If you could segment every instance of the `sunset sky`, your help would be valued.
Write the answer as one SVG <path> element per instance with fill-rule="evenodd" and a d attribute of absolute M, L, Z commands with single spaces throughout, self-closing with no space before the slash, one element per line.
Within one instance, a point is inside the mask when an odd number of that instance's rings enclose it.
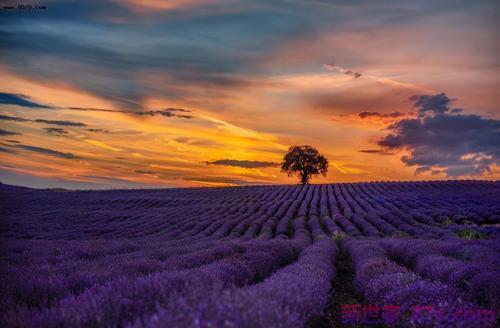
<path fill-rule="evenodd" d="M 279 163 L 290 145 L 312 145 L 330 160 L 328 177 L 312 179 L 314 183 L 393 180 L 470 179 L 500 179 L 500 2 L 496 0 L 433 1 L 289 0 L 285 1 L 177 0 L 131 0 L 67 1 L 49 0 L 33 3 L 44 5 L 46 9 L 27 11 L 0 8 L 0 182 L 33 187 L 100 188 L 180 187 L 296 183 L 297 179 L 280 172 Z M 19 2 L 1 1 L 2 6 Z"/>

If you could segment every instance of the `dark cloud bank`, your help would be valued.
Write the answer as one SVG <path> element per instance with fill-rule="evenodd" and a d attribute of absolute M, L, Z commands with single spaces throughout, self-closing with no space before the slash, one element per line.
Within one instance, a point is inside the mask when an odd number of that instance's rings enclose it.
<path fill-rule="evenodd" d="M 4 121 L 23 122 L 32 122 L 45 124 L 52 125 L 64 126 L 75 127 L 83 127 L 88 126 L 84 123 L 71 121 L 59 120 L 34 119 L 28 119 L 20 117 L 9 116 L 5 115 L 0 115 L 0 120 Z"/>
<path fill-rule="evenodd" d="M 382 149 L 362 149 L 364 150 L 359 150 L 359 152 L 369 154 L 374 154 L 387 155 L 391 155 L 395 154 Z"/>
<path fill-rule="evenodd" d="M 68 131 L 61 128 L 45 128 L 43 129 L 47 131 L 46 132 L 50 134 L 63 135 L 69 134 L 69 132 Z"/>
<path fill-rule="evenodd" d="M 36 108 L 41 108 L 50 109 L 51 107 L 43 105 L 30 101 L 28 96 L 21 94 L 0 93 L 0 104 L 11 105 L 15 105 L 23 107 Z"/>
<path fill-rule="evenodd" d="M 371 112 L 365 111 L 358 114 L 358 116 L 362 119 L 369 117 L 386 118 L 398 118 L 406 115 L 405 113 L 397 112 L 388 113 L 388 114 L 376 112 Z"/>
<path fill-rule="evenodd" d="M 436 174 L 444 173 L 447 177 L 478 176 L 491 172 L 492 166 L 500 164 L 500 120 L 483 117 L 479 115 L 472 115 L 460 114 L 463 110 L 449 108 L 453 100 L 443 93 L 435 95 L 416 95 L 410 98 L 418 111 L 418 116 L 414 118 L 404 119 L 391 124 L 388 128 L 390 133 L 378 141 L 378 145 L 387 150 L 407 150 L 410 154 L 401 158 L 406 166 L 416 166 L 416 174 L 427 171 Z"/>
<path fill-rule="evenodd" d="M 22 149 L 34 152 L 48 155 L 66 159 L 73 159 L 77 158 L 74 154 L 70 153 L 67 153 L 54 150 L 35 146 L 25 145 L 18 145 L 15 147 L 19 148 L 23 148 Z"/>
<path fill-rule="evenodd" d="M 120 110 L 109 109 L 99 108 L 73 107 L 69 107 L 66 109 L 77 111 L 89 111 L 108 112 L 129 114 L 143 116 L 154 116 L 158 115 L 166 117 L 177 117 L 187 119 L 193 118 L 193 115 L 184 114 L 180 114 L 177 112 L 186 113 L 190 112 L 190 110 L 179 108 L 169 108 L 158 110 L 144 110 L 140 111 Z"/>
<path fill-rule="evenodd" d="M 158 115 L 166 117 L 175 117 L 187 119 L 193 118 L 193 115 L 186 114 L 192 112 L 186 109 L 170 107 L 168 108 L 157 110 L 140 110 L 136 111 L 128 110 L 120 110 L 99 108 L 79 107 L 69 107 L 65 109 L 77 111 L 87 111 L 110 112 L 130 114 L 141 116 L 156 116 Z M 23 107 L 34 108 L 57 109 L 62 109 L 58 107 L 52 107 L 36 103 L 29 100 L 31 99 L 28 95 L 20 94 L 6 93 L 0 92 L 0 104 L 9 105 L 15 105 Z M 30 121 L 22 118 L 16 118 L 15 121 L 23 122 Z M 37 122 L 46 123 L 55 121 L 39 120 L 32 120 Z M 86 126 L 81 123 L 80 124 L 71 126 Z M 47 124 L 53 124 L 52 122 Z"/>
<path fill-rule="evenodd" d="M 19 135 L 19 133 L 15 132 L 8 131 L 6 130 L 0 129 L 0 136 L 8 136 Z"/>

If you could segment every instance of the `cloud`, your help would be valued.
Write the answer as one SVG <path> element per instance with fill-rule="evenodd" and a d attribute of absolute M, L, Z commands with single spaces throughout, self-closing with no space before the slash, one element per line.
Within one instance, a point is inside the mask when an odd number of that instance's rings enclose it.
<path fill-rule="evenodd" d="M 51 125 L 66 126 L 77 127 L 81 127 L 88 126 L 84 123 L 71 121 L 59 120 L 34 119 L 28 119 L 20 117 L 16 117 L 4 115 L 0 115 L 0 120 L 6 121 L 23 122 L 30 122 L 46 124 Z"/>
<path fill-rule="evenodd" d="M 15 12 L 3 19 L 0 29 L 0 50 L 0 59 L 14 74 L 38 81 L 63 81 L 68 85 L 120 105 L 120 108 L 141 109 L 148 98 L 157 96 L 180 99 L 190 99 L 219 91 L 225 95 L 227 88 L 254 86 L 255 77 L 260 77 L 267 70 L 261 65 L 284 43 L 291 39 L 317 32 L 319 25 L 333 25 L 335 13 L 322 10 L 320 6 L 290 2 L 285 8 L 278 3 L 219 1 L 193 1 L 204 5 L 180 7 L 173 12 L 136 13 L 119 1 L 82 1 L 77 4 L 68 0 L 60 0 L 54 7 L 24 24 L 25 16 Z M 135 47 L 129 43 L 134 39 Z M 175 1 L 184 3 L 192 1 Z M 158 3 L 163 1 L 146 1 Z"/>
<path fill-rule="evenodd" d="M 8 131 L 1 129 L 0 129 L 0 136 L 7 136 L 18 135 L 21 133 Z"/>
<path fill-rule="evenodd" d="M 213 34 L 221 33 L 221 26 L 213 27 L 225 22 L 225 18 L 219 15 L 215 15 L 191 24 L 176 24 L 176 20 L 168 21 L 151 22 L 147 31 L 141 28 L 137 29 L 124 24 L 116 31 L 105 24 L 92 26 L 85 22 L 60 22 L 68 29 L 62 29 L 41 20 L 33 20 L 26 26 L 13 19 L 7 19 L 0 30 L 0 48 L 10 49 L 1 53 L 2 63 L 9 64 L 9 70 L 15 74 L 38 81 L 61 81 L 99 97 L 107 99 L 124 108 L 132 110 L 143 109 L 144 101 L 153 95 L 179 99 L 183 99 L 192 94 L 192 89 L 183 86 L 218 88 L 250 85 L 250 80 L 237 74 L 245 57 L 235 52 L 221 52 L 218 42 L 210 42 L 211 37 L 195 36 L 201 24 Z M 162 79 L 171 85 L 167 90 L 152 80 L 143 79 L 144 72 Z M 140 40 L 141 47 L 129 47 L 130 40 Z M 227 24 L 229 29 L 233 25 L 242 24 L 232 17 Z M 62 76 L 61 72 L 79 72 Z M 214 37 L 222 39 L 223 35 Z M 178 34 L 183 31 L 184 36 Z"/>
<path fill-rule="evenodd" d="M 100 133 L 104 133 L 109 134 L 110 132 L 109 130 L 101 129 L 94 128 L 90 128 L 86 130 L 90 132 Z"/>
<path fill-rule="evenodd" d="M 205 162 L 208 165 L 212 165 L 231 166 L 243 168 L 257 168 L 270 167 L 274 167 L 279 165 L 279 163 L 270 162 L 264 161 L 258 161 L 240 160 L 236 160 L 224 159 L 222 160 L 218 160 L 210 162 L 209 161 Z"/>
<path fill-rule="evenodd" d="M 360 152 L 368 154 L 372 154 L 389 155 L 393 155 L 394 153 L 389 152 L 383 149 L 364 149 L 362 150 L 358 150 L 358 152 Z"/>
<path fill-rule="evenodd" d="M 181 108 L 176 108 L 168 107 L 170 108 L 166 108 L 165 110 L 175 112 L 175 111 L 184 112 L 190 112 L 192 111 Z"/>
<path fill-rule="evenodd" d="M 216 176 L 210 177 L 206 177 L 202 176 L 204 177 L 183 177 L 182 179 L 186 181 L 196 182 L 201 183 L 216 184 L 237 185 L 246 185 L 259 184 L 254 182 L 228 177 L 222 177 Z"/>
<path fill-rule="evenodd" d="M 85 123 L 69 121 L 57 120 L 50 120 L 40 119 L 36 119 L 34 120 L 30 120 L 33 122 L 46 124 L 53 125 L 65 126 L 78 127 L 83 127 L 87 126 Z"/>
<path fill-rule="evenodd" d="M 388 118 L 398 118 L 406 115 L 405 113 L 397 112 L 392 112 L 387 114 L 381 113 L 375 111 L 373 112 L 363 111 L 358 114 L 358 116 L 362 119 L 369 117 Z"/>
<path fill-rule="evenodd" d="M 121 113 L 134 115 L 145 116 L 154 116 L 158 115 L 166 117 L 177 117 L 187 119 L 193 118 L 192 115 L 181 114 L 177 114 L 174 112 L 190 112 L 190 110 L 179 108 L 169 108 L 158 110 L 143 110 L 139 111 L 121 110 L 108 109 L 98 108 L 74 107 L 69 107 L 66 109 L 77 111 L 89 111 L 106 112 Z"/>
<path fill-rule="evenodd" d="M 415 107 L 419 109 L 419 115 L 422 116 L 426 115 L 427 113 L 431 113 L 436 114 L 448 112 L 450 110 L 449 105 L 453 100 L 448 97 L 445 93 L 440 93 L 435 95 L 416 95 L 412 96 L 409 100 L 414 101 Z M 460 109 L 453 109 L 453 112 L 457 113 L 461 111 Z"/>
<path fill-rule="evenodd" d="M 116 147 L 110 145 L 104 142 L 96 140 L 90 139 L 82 139 L 83 141 L 98 147 L 103 148 L 109 150 L 119 152 L 117 151 L 122 151 L 123 149 Z"/>
<path fill-rule="evenodd" d="M 418 90 L 407 88 L 397 88 L 390 86 L 374 83 L 372 80 L 368 79 L 354 83 L 348 83 L 342 82 L 338 83 L 333 80 L 325 79 L 325 83 L 326 87 L 319 84 L 317 88 L 307 88 L 301 95 L 302 99 L 311 110 L 317 113 L 330 116 L 332 115 L 347 114 L 358 116 L 362 112 L 367 113 L 384 115 L 400 112 L 407 112 L 413 109 L 407 101 L 407 98 L 418 92 Z M 387 120 L 394 120 L 394 117 L 379 117 L 366 115 L 365 118 L 369 118 Z M 335 86 L 330 88 L 330 81 Z"/>
<path fill-rule="evenodd" d="M 147 174 L 149 175 L 154 174 L 158 174 L 157 172 L 144 170 L 136 170 L 133 172 L 140 174 Z"/>
<path fill-rule="evenodd" d="M 0 152 L 9 153 L 15 153 L 15 151 L 13 150 L 1 147 L 0 148 Z"/>
<path fill-rule="evenodd" d="M 346 75 L 353 76 L 354 79 L 356 79 L 362 76 L 362 74 L 358 72 L 355 72 L 349 69 L 346 69 L 342 67 L 336 65 L 332 63 L 328 64 L 324 64 L 323 67 L 328 70 L 338 72 Z"/>
<path fill-rule="evenodd" d="M 133 135 L 143 134 L 142 133 L 142 131 L 136 130 L 117 130 L 111 131 L 106 129 L 96 128 L 88 128 L 87 131 L 95 133 L 114 134 Z"/>
<path fill-rule="evenodd" d="M 378 145 L 387 150 L 406 150 L 410 154 L 400 158 L 406 166 L 416 166 L 416 174 L 428 172 L 435 174 L 440 171 L 450 177 L 473 176 L 479 176 L 492 171 L 492 166 L 500 164 L 500 120 L 485 118 L 479 115 L 456 114 L 448 108 L 452 100 L 442 93 L 437 95 L 420 95 L 411 97 L 419 111 L 419 117 L 401 120 L 388 126 L 390 133 L 378 141 Z"/>
<path fill-rule="evenodd" d="M 130 135 L 136 135 L 143 134 L 143 131 L 137 130 L 117 130 L 112 132 L 115 134 Z M 106 129 L 105 131 L 107 131 Z"/>
<path fill-rule="evenodd" d="M 73 159 L 77 158 L 74 154 L 70 153 L 66 153 L 50 149 L 39 147 L 27 145 L 16 145 L 17 148 L 21 148 L 30 151 L 57 157 L 67 159 Z"/>
<path fill-rule="evenodd" d="M 174 139 L 174 140 L 179 143 L 195 146 L 206 146 L 206 147 L 210 146 L 214 147 L 215 146 L 220 146 L 220 144 L 214 141 L 206 139 L 200 138 L 182 137 L 178 137 Z"/>
<path fill-rule="evenodd" d="M 125 112 L 125 111 L 110 109 L 99 108 L 85 107 L 69 107 L 66 109 L 77 111 L 88 111 L 107 112 Z"/>
<path fill-rule="evenodd" d="M 22 94 L 0 93 L 0 104 L 13 105 L 22 106 L 20 107 L 37 108 L 44 108 L 48 109 L 53 108 L 48 106 L 39 104 L 34 102 L 30 101 L 30 97 L 27 96 Z"/>
<path fill-rule="evenodd" d="M 192 115 L 180 114 L 176 114 L 170 109 L 164 109 L 162 110 L 153 110 L 145 111 L 133 112 L 133 114 L 138 115 L 146 115 L 153 116 L 160 115 L 166 117 L 176 117 L 186 119 L 190 119 L 194 117 Z M 175 109 L 176 112 L 179 109 Z"/>
<path fill-rule="evenodd" d="M 45 128 L 43 129 L 47 131 L 47 133 L 54 134 L 62 135 L 69 134 L 69 132 L 68 131 L 61 128 Z"/>
<path fill-rule="evenodd" d="M 29 122 L 32 120 L 22 118 L 20 117 L 15 117 L 4 115 L 0 115 L 0 120 L 7 121 L 24 122 Z"/>

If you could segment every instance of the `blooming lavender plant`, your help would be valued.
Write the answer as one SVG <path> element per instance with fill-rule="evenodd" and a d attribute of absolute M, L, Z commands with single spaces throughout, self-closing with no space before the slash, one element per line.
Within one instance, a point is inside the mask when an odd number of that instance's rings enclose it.
<path fill-rule="evenodd" d="M 172 327 L 268 327 L 312 327 L 327 311 L 340 306 L 334 284 L 353 284 L 358 299 L 363 302 L 401 308 L 400 318 L 392 325 L 415 327 L 493 327 L 499 304 L 500 231 L 493 224 L 498 223 L 500 183 L 485 181 L 437 181 L 433 182 L 384 182 L 294 186 L 259 186 L 235 188 L 209 188 L 146 190 L 79 191 L 38 190 L 0 185 L 1 220 L 0 225 L 0 282 L 2 289 L 0 300 L 0 327 L 87 327 L 91 326 Z M 459 232 L 465 227 L 487 237 L 483 240 L 466 240 L 459 238 Z M 354 279 L 336 273 L 346 271 L 345 262 L 352 261 Z M 414 308 L 432 306 L 433 312 L 417 315 Z M 469 312 L 478 316 L 471 319 Z"/>

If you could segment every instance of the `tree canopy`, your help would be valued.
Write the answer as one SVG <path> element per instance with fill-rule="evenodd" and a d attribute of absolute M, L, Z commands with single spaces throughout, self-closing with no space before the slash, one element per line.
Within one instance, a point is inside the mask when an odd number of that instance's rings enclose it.
<path fill-rule="evenodd" d="M 308 145 L 304 145 L 302 146 L 291 146 L 285 156 L 281 167 L 281 171 L 288 174 L 290 177 L 295 175 L 299 176 L 301 184 L 308 184 L 312 176 L 316 176 L 320 174 L 326 176 L 328 169 L 329 162 L 328 162 L 327 158 L 322 155 L 314 148 Z"/>

